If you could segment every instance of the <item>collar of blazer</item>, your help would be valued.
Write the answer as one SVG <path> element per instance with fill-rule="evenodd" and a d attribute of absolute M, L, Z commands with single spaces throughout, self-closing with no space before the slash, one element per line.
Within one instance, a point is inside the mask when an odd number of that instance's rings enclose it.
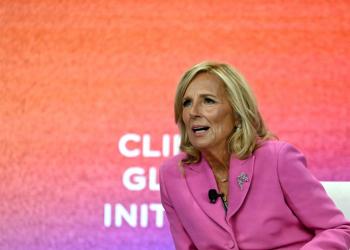
<path fill-rule="evenodd" d="M 201 209 L 214 221 L 227 230 L 230 230 L 225 217 L 222 203 L 219 199 L 216 203 L 210 203 L 208 196 L 208 191 L 211 189 L 218 189 L 216 181 L 208 162 L 202 156 L 200 161 L 194 164 L 191 164 L 184 168 L 186 179 L 190 192 Z M 229 177 L 229 199 L 227 215 L 229 218 L 237 212 L 242 205 L 252 182 L 255 158 L 253 154 L 246 159 L 242 160 L 235 158 L 231 158 L 230 162 Z M 243 183 L 243 190 L 240 189 L 238 182 L 238 177 L 242 172 L 246 173 L 249 181 Z"/>

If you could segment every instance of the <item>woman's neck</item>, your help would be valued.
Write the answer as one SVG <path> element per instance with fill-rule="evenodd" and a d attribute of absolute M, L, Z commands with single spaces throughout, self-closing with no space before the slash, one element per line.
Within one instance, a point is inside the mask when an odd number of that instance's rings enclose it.
<path fill-rule="evenodd" d="M 229 169 L 230 164 L 230 160 L 231 156 L 227 151 L 223 150 L 218 151 L 214 152 L 210 150 L 201 150 L 202 157 L 203 157 L 206 159 L 210 166 L 213 170 L 215 169 L 219 170 L 223 168 Z"/>

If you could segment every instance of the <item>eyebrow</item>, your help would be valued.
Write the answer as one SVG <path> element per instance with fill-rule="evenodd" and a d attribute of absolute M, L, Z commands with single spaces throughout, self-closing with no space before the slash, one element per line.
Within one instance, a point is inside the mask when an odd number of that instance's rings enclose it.
<path fill-rule="evenodd" d="M 210 94 L 201 94 L 198 96 L 203 98 L 204 97 L 209 97 L 218 98 L 218 97 L 214 95 L 209 93 Z M 191 98 L 185 96 L 184 95 L 183 100 L 187 100 Z"/>

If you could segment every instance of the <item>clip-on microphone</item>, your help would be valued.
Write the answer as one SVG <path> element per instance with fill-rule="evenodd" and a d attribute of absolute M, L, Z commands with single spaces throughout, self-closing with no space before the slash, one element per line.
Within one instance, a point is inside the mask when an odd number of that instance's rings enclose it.
<path fill-rule="evenodd" d="M 223 194 L 217 193 L 218 192 L 214 189 L 210 189 L 208 193 L 209 199 L 210 199 L 210 203 L 216 203 L 217 198 L 219 197 L 223 197 Z"/>

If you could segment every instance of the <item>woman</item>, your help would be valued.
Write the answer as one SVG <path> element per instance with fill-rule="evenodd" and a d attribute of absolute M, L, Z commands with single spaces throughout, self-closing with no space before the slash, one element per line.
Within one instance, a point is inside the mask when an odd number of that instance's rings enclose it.
<path fill-rule="evenodd" d="M 253 93 L 244 77 L 236 70 L 228 64 L 211 62 L 202 62 L 189 69 L 182 77 L 177 88 L 175 100 L 175 118 L 181 134 L 181 148 L 182 153 L 164 162 L 160 169 L 161 200 L 167 214 L 176 249 L 346 249 L 350 249 L 350 224 L 327 195 L 323 187 L 307 170 L 305 157 L 290 144 L 268 140 L 275 135 L 267 129 L 259 113 Z"/>

